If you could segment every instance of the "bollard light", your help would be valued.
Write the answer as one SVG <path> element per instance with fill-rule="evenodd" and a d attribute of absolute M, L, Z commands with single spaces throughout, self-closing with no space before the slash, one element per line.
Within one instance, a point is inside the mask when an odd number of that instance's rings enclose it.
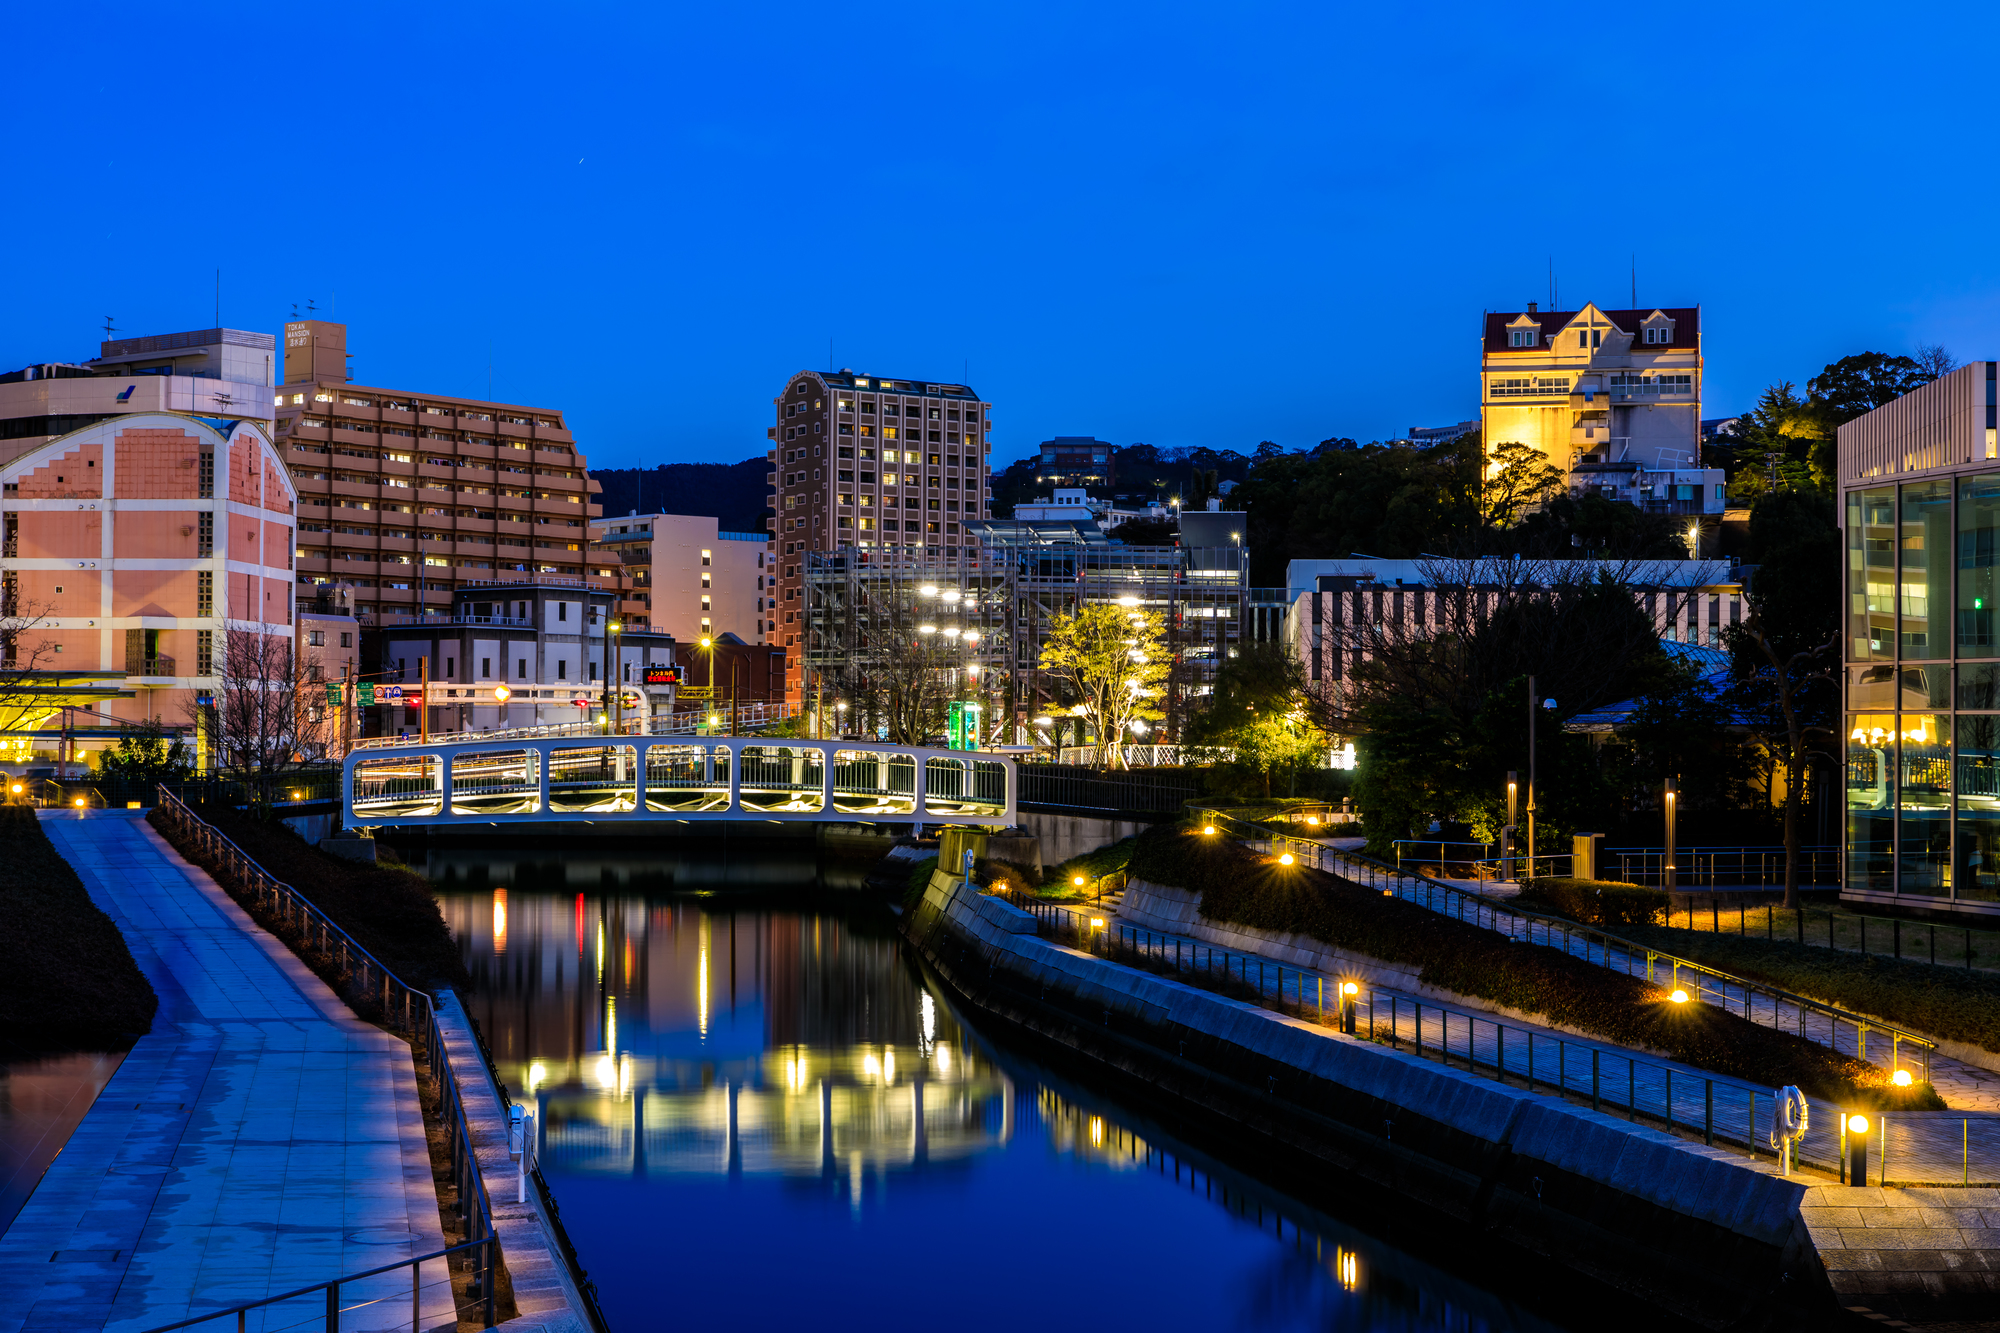
<path fill-rule="evenodd" d="M 1082 887 L 1085 883 L 1085 877 L 1080 874 L 1073 876 L 1073 884 L 1078 887 Z"/>
<path fill-rule="evenodd" d="M 1853 1186 L 1866 1185 L 1868 1175 L 1868 1140 L 1869 1122 L 1866 1116 L 1857 1114 L 1846 1119 L 1848 1135 L 1846 1144 L 1845 1179 L 1843 1183 Z"/>
<path fill-rule="evenodd" d="M 1204 827 L 1202 831 L 1204 835 L 1214 835 L 1216 831 L 1215 827 L 1211 825 Z"/>
<path fill-rule="evenodd" d="M 1295 864 L 1295 858 L 1292 853 L 1287 852 L 1280 855 L 1278 859 L 1281 865 L 1290 866 Z"/>
<path fill-rule="evenodd" d="M 1913 1081 L 1910 1071 L 1906 1069 L 1897 1069 L 1892 1076 L 1892 1083 L 1898 1087 L 1910 1087 Z"/>
<path fill-rule="evenodd" d="M 1320 823 L 1317 815 L 1307 815 L 1306 822 L 1311 826 L 1316 826 Z"/>
<path fill-rule="evenodd" d="M 1869 1122 L 1865 1116 L 1857 1114 L 1849 1118 L 1848 1127 L 1851 1133 L 1866 1134 L 1869 1128 Z"/>
<path fill-rule="evenodd" d="M 86 803 L 86 799 L 82 797 L 76 797 L 73 803 L 75 807 L 80 809 L 85 807 Z"/>
<path fill-rule="evenodd" d="M 1338 985 L 1338 1025 L 1341 1032 L 1347 1035 L 1357 1035 L 1356 1003 L 1359 987 L 1355 981 L 1346 981 Z"/>
<path fill-rule="evenodd" d="M 1690 998 L 1687 992 L 1683 989 L 1676 988 L 1671 994 L 1670 999 L 1677 1004 L 1686 1004 Z"/>

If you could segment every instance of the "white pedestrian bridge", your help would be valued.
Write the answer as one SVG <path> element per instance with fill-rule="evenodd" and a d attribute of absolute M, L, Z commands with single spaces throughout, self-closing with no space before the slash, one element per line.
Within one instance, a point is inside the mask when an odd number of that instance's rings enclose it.
<path fill-rule="evenodd" d="M 997 755 L 855 741 L 725 736 L 587 735 L 564 726 L 540 737 L 526 732 L 472 739 L 460 732 L 447 741 L 372 742 L 344 762 L 344 821 L 351 827 L 475 824 L 764 821 L 962 823 L 1003 826 L 1016 823 L 1018 778 L 1014 761 Z"/>

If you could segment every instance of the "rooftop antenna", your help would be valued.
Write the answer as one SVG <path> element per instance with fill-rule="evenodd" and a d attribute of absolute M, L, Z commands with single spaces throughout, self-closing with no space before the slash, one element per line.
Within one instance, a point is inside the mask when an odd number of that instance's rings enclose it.
<path fill-rule="evenodd" d="M 220 311 L 220 271 L 218 267 L 215 274 L 215 327 L 221 328 Z"/>
<path fill-rule="evenodd" d="M 316 306 L 314 298 L 308 298 L 307 307 L 308 314 L 312 314 L 316 313 Z"/>
<path fill-rule="evenodd" d="M 1636 291 L 1636 252 L 1633 252 L 1631 263 L 1631 294 L 1632 308 L 1637 310 Z"/>
<path fill-rule="evenodd" d="M 109 341 L 117 330 L 113 327 L 112 317 L 108 315 L 104 317 L 104 329 L 106 340 Z"/>
<path fill-rule="evenodd" d="M 1549 307 L 1552 312 L 1557 309 L 1555 293 L 1555 282 L 1553 272 L 1552 254 L 1548 260 Z"/>
<path fill-rule="evenodd" d="M 298 303 L 294 302 L 292 304 L 292 317 L 296 322 L 298 315 Z"/>

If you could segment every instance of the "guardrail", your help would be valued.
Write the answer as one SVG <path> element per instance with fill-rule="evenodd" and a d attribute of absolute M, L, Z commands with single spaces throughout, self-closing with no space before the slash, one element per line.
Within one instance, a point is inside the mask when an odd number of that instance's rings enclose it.
<path fill-rule="evenodd" d="M 406 735 L 357 738 L 349 745 L 349 752 L 472 742 L 593 736 L 656 736 L 689 735 L 708 730 L 709 716 L 730 717 L 727 704 L 715 708 L 625 719 L 618 724 L 589 721 L 547 724 L 505 729 L 432 732 L 426 737 Z M 737 705 L 733 724 L 739 728 L 761 728 L 805 714 L 803 705 L 781 704 Z M 548 706 L 559 706 L 561 701 L 551 701 Z"/>
<path fill-rule="evenodd" d="M 1740 1080 L 1681 1069 L 1611 1047 L 1508 1023 L 1485 1014 L 1381 991 L 1361 978 L 1334 976 L 1127 924 L 1093 910 L 1040 901 L 1017 889 L 995 893 L 1036 918 L 1038 934 L 1114 962 L 1136 966 L 1417 1055 L 1507 1085 L 1557 1096 L 1720 1146 L 1774 1159 L 1774 1091 Z M 2000 1114 L 1926 1113 L 1869 1114 L 1880 1145 L 1868 1164 L 1875 1184 L 1985 1186 L 2000 1182 Z M 1792 1160 L 1842 1176 L 1846 1170 L 1850 1112 L 1813 1122 Z M 1345 1010 L 1339 997 L 1349 984 L 1356 987 Z"/>
<path fill-rule="evenodd" d="M 1262 829 L 1245 828 L 1217 811 L 1204 811 L 1204 818 L 1236 837 L 1269 850 L 1289 851 L 1299 860 L 1431 910 L 1530 942 L 1554 947 L 1598 965 L 1636 975 L 1642 958 L 1647 980 L 1654 981 L 1656 964 L 1670 968 L 1669 984 L 1758 1023 L 1782 1029 L 1787 1006 L 1795 1017 L 1798 1036 L 1817 1041 L 1820 1037 L 1809 1031 L 1808 1014 L 1825 1020 L 1829 1031 L 1823 1043 L 1837 1052 L 1842 1023 L 1853 1029 L 1858 1056 L 1865 1059 L 1869 1032 L 1885 1034 L 1891 1039 L 1893 1067 L 1900 1067 L 1904 1045 L 1921 1055 L 1923 1076 L 1927 1081 L 1934 1042 L 1923 1035 L 1764 983 L 1741 977 L 1593 927 L 1519 908 L 1464 887 L 1363 856 Z"/>
<path fill-rule="evenodd" d="M 1187 801 L 1202 796 L 1201 777 L 1183 770 L 1155 769 L 1109 773 L 1080 766 L 1023 763 L 1019 765 L 1020 803 L 1109 813 L 1180 814 Z"/>
<path fill-rule="evenodd" d="M 1791 912 L 1793 925 L 1786 935 L 1798 943 L 1843 952 L 1838 926 L 1843 920 L 1854 922 L 1851 950 L 1869 956 L 1869 922 L 1890 926 L 1888 955 L 1900 961 L 1906 958 L 1904 942 L 1906 929 L 1912 942 L 1908 960 L 1973 969 L 1982 950 L 1991 955 L 2000 932 L 1974 930 L 1967 925 L 1945 924 L 1947 950 L 1940 959 L 1938 941 L 1940 922 L 1868 915 L 1847 909 L 1787 909 L 1770 901 L 1753 905 L 1739 900 L 1731 906 L 1738 918 L 1736 935 L 1750 936 L 1746 923 L 1751 915 L 1764 915 L 1765 939 L 1777 940 L 1775 920 L 1779 912 Z M 1707 933 L 1726 934 L 1727 917 L 1718 898 L 1711 898 L 1706 909 L 1690 898 L 1685 907 L 1669 909 L 1666 925 L 1698 932 L 1703 914 L 1710 918 Z M 1818 927 L 1810 923 L 1815 915 L 1825 920 L 1825 941 L 1818 937 Z M 1686 927 L 1674 924 L 1685 913 Z M 1886 952 L 1879 947 L 1872 951 L 1877 957 Z M 1927 957 L 1919 957 L 1917 950 L 1927 949 Z M 1954 954 L 1951 945 L 1961 946 Z"/>
<path fill-rule="evenodd" d="M 1785 850 L 1781 847 L 1694 847 L 1675 850 L 1675 889 L 1734 886 L 1755 887 L 1782 886 L 1785 873 Z M 1664 848 L 1605 848 L 1600 854 L 1600 865 L 1607 866 L 1615 857 L 1620 881 L 1655 887 L 1664 885 Z M 1839 882 L 1839 847 L 1811 846 L 1800 848 L 1799 882 L 1802 887 L 1836 887 Z"/>
<path fill-rule="evenodd" d="M 495 1326 L 497 1279 L 501 1257 L 489 1199 L 476 1162 L 458 1079 L 450 1063 L 432 996 L 398 978 L 302 894 L 267 873 L 254 859 L 162 786 L 158 806 L 179 834 L 220 865 L 219 878 L 228 877 L 262 911 L 296 933 L 334 969 L 337 992 L 362 998 L 370 1010 L 379 997 L 384 1026 L 406 1033 L 428 1066 L 444 1129 L 444 1148 L 468 1239 L 447 1249 L 356 1274 L 345 1275 L 277 1297 L 231 1306 L 147 1332 L 192 1327 L 234 1315 L 241 1329 L 245 1313 L 281 1301 L 323 1292 L 327 1330 L 339 1329 L 341 1288 L 410 1267 L 412 1292 L 419 1290 L 419 1265 L 438 1257 L 465 1252 L 479 1265 L 468 1292 L 474 1300 L 469 1310 L 452 1297 L 457 1317 L 483 1319 L 482 1329 Z M 412 1329 L 419 1328 L 417 1298 L 413 1296 Z M 386 1297 L 359 1302 L 369 1306 Z"/>

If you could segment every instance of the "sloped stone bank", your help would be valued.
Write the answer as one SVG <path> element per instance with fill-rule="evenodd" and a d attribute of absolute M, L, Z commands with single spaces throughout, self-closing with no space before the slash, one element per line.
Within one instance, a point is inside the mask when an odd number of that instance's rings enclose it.
<path fill-rule="evenodd" d="M 1295 1179 L 1302 1198 L 1339 1196 L 1343 1212 L 1364 1201 L 1388 1222 L 1437 1237 L 1441 1220 L 1460 1238 L 1451 1247 L 1488 1264 L 1544 1264 L 1553 1278 L 1623 1293 L 1635 1302 L 1713 1328 L 1825 1328 L 1838 1312 L 1798 1207 L 1807 1184 L 1769 1174 L 1729 1151 L 1709 1148 L 1324 1029 L 1042 940 L 1030 915 L 934 872 L 904 929 L 926 960 L 965 1000 L 1062 1057 L 1087 1062 L 1152 1108 L 1262 1155 Z"/>

